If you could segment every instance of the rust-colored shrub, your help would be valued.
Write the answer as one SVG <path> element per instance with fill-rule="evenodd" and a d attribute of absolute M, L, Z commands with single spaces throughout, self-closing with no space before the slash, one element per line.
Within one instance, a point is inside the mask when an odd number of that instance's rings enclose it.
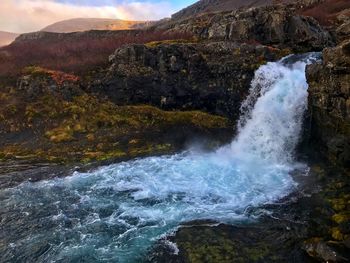
<path fill-rule="evenodd" d="M 350 1 L 348 0 L 326 0 L 326 1 L 306 8 L 300 11 L 302 15 L 314 17 L 321 25 L 328 26 L 334 23 L 335 20 L 337 15 L 342 11 L 350 8 Z"/>
<path fill-rule="evenodd" d="M 10 45 L 0 49 L 0 78 L 9 77 L 15 77 L 19 75 L 22 69 L 28 66 L 35 66 L 79 75 L 83 75 L 87 72 L 106 65 L 108 62 L 108 57 L 118 48 L 126 44 L 143 44 L 153 41 L 157 41 L 181 39 L 187 40 L 192 39 L 192 35 L 184 33 L 167 33 L 159 31 L 140 31 L 134 32 L 127 31 L 116 34 L 101 34 L 97 32 L 96 35 L 80 33 L 76 35 L 70 34 L 65 35 L 61 34 L 62 37 L 46 37 L 32 40 L 16 41 Z"/>

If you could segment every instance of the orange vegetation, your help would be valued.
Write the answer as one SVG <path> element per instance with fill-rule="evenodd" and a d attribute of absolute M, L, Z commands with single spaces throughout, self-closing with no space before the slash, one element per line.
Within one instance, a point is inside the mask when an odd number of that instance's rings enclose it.
<path fill-rule="evenodd" d="M 319 21 L 319 23 L 325 26 L 329 26 L 335 22 L 336 18 L 341 12 L 345 15 L 346 15 L 350 16 L 350 2 L 349 0 L 327 0 L 323 2 L 306 8 L 301 10 L 302 15 L 314 17 L 315 19 Z M 349 9 L 349 10 L 346 11 L 346 9 Z"/>
<path fill-rule="evenodd" d="M 102 35 L 96 32 L 97 35 L 80 33 L 81 34 L 66 34 L 52 35 L 38 39 L 31 39 L 23 41 L 16 41 L 10 45 L 0 49 L 0 79 L 16 78 L 21 72 L 23 68 L 30 66 L 36 66 L 78 75 L 83 75 L 92 70 L 105 66 L 108 62 L 108 57 L 118 48 L 124 45 L 133 43 L 138 44 L 142 44 L 155 41 L 182 39 L 191 39 L 192 35 L 181 33 L 171 33 L 148 31 L 129 32 L 121 32 L 117 34 L 106 34 Z"/>

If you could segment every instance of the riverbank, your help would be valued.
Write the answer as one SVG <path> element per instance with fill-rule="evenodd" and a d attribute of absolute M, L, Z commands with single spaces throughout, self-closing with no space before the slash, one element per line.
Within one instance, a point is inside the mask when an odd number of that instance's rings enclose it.
<path fill-rule="evenodd" d="M 275 203 L 255 208 L 248 208 L 247 212 L 251 222 L 238 222 L 233 225 L 221 224 L 214 221 L 204 222 L 196 221 L 185 223 L 172 235 L 160 240 L 149 253 L 147 262 L 232 262 L 232 258 L 237 262 L 326 262 L 346 262 L 350 257 L 349 251 L 350 245 L 349 241 L 350 227 L 349 202 L 350 176 L 349 172 L 330 165 L 326 165 L 325 160 L 320 159 L 309 162 L 310 171 L 306 174 L 294 174 L 294 178 L 298 183 L 298 189 L 290 195 Z"/>

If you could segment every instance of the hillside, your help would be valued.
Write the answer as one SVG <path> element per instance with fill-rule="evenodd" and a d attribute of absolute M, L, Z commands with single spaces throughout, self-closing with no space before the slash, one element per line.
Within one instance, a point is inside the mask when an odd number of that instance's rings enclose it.
<path fill-rule="evenodd" d="M 66 20 L 55 23 L 48 26 L 42 29 L 41 31 L 49 32 L 64 33 L 93 30 L 120 30 L 139 29 L 145 27 L 152 22 L 138 21 L 128 21 L 117 19 L 92 18 L 76 18 L 74 19 Z"/>
<path fill-rule="evenodd" d="M 270 5 L 277 1 L 269 0 L 201 0 L 192 5 L 188 7 L 183 9 L 172 16 L 173 19 L 178 20 L 190 17 L 199 14 L 203 13 L 212 12 L 225 11 L 236 10 L 243 7 L 254 7 Z M 294 2 L 291 0 L 282 0 L 278 2 L 288 3 L 289 2 Z"/>
<path fill-rule="evenodd" d="M 38 32 L 23 34 L 18 37 L 14 42 L 7 46 L 0 48 L 0 82 L 18 75 L 24 67 L 34 65 L 56 70 L 71 72 L 77 74 L 98 68 L 108 62 L 108 58 L 118 47 L 131 43 L 140 44 L 155 41 L 178 39 L 186 39 L 191 38 L 191 34 L 179 34 L 175 33 L 155 32 L 143 30 L 97 30 L 84 32 L 66 33 Z"/>
<path fill-rule="evenodd" d="M 8 32 L 0 31 L 0 47 L 3 46 L 10 44 L 18 35 L 19 34 L 13 33 Z"/>
<path fill-rule="evenodd" d="M 329 26 L 335 23 L 336 24 L 343 23 L 348 20 L 349 20 L 350 16 L 350 1 L 346 0 L 323 0 L 316 3 L 306 7 L 302 9 L 300 13 L 305 16 L 311 16 L 315 18 L 321 24 L 325 26 Z M 349 24 L 345 27 L 349 28 Z"/>

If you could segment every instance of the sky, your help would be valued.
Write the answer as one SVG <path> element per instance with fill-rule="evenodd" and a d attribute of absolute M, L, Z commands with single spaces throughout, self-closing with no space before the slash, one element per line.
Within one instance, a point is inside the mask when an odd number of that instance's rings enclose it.
<path fill-rule="evenodd" d="M 129 1 L 123 0 L 33 0 L 0 0 L 0 31 L 5 31 L 19 33 L 31 32 L 40 30 L 50 24 L 60 21 L 73 18 L 111 18 L 129 20 L 157 20 L 165 17 L 169 17 L 174 13 L 191 4 L 198 0 L 133 0 Z"/>

